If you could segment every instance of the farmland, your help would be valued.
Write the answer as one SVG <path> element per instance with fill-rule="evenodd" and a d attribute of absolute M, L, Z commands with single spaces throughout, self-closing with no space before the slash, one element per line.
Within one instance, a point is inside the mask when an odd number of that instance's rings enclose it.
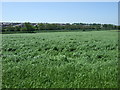
<path fill-rule="evenodd" d="M 2 82 L 3 88 L 116 88 L 118 87 L 117 78 L 117 73 L 118 50 L 118 32 L 110 31 L 92 31 L 90 32 L 55 32 L 33 33 L 11 34 L 3 34 L 2 37 L 2 63 L 3 73 Z"/>

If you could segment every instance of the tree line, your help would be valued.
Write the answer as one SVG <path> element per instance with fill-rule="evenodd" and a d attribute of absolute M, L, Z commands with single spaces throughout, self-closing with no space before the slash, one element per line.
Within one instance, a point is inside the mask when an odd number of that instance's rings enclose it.
<path fill-rule="evenodd" d="M 16 24 L 16 26 L 14 25 L 2 26 L 2 32 L 8 32 L 6 31 L 13 32 L 11 31 L 16 32 L 21 31 L 25 32 L 29 32 L 42 31 L 46 31 L 44 30 L 48 31 L 53 30 L 53 31 L 58 30 L 79 30 L 83 31 L 98 30 L 116 30 L 120 29 L 120 26 L 118 26 L 111 24 L 100 24 L 92 23 L 94 24 L 79 23 L 71 23 L 73 24 L 67 23 L 64 24 L 54 23 L 49 24 L 51 23 L 39 23 L 35 25 L 31 25 L 33 24 L 29 22 L 26 22 L 24 23 L 23 24 L 18 26 Z"/>

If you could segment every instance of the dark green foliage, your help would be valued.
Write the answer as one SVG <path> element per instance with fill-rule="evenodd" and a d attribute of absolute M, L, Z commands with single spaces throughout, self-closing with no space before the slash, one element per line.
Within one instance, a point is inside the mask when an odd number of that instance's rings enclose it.
<path fill-rule="evenodd" d="M 68 30 L 71 31 L 77 30 L 82 31 L 89 31 L 98 30 L 96 31 L 105 30 L 115 30 L 119 29 L 119 26 L 114 25 L 110 24 L 98 24 L 94 23 L 92 24 L 78 23 L 74 23 L 72 24 L 68 23 L 64 24 L 54 23 L 39 23 L 36 25 L 32 25 L 32 23 L 26 22 L 24 23 L 22 24 L 24 25 L 18 26 L 10 26 L 4 27 L 3 25 L 2 29 L 3 33 L 6 32 L 10 33 L 7 31 L 9 31 L 14 33 L 23 31 L 24 32 L 30 32 L 45 31 L 43 30 L 48 31 L 60 31 L 58 30 L 63 31 L 61 30 L 66 31 Z"/>
<path fill-rule="evenodd" d="M 7 31 L 14 31 L 16 29 L 14 28 L 16 27 L 8 26 L 6 30 Z"/>
<path fill-rule="evenodd" d="M 26 31 L 30 32 L 34 31 L 34 27 L 28 22 L 26 22 L 25 24 L 24 22 L 24 27 Z"/>
<path fill-rule="evenodd" d="M 45 24 L 41 23 L 37 25 L 39 31 L 40 30 L 45 30 L 46 28 Z"/>

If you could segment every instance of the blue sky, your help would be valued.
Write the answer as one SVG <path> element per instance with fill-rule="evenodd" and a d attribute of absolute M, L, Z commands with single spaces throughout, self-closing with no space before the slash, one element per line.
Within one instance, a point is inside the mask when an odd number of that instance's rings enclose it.
<path fill-rule="evenodd" d="M 20 22 L 37 22 L 60 23 L 72 23 L 76 22 L 89 23 L 102 23 L 117 24 L 118 20 L 118 3 L 116 2 L 3 2 L 2 5 L 2 19 L 3 21 Z"/>

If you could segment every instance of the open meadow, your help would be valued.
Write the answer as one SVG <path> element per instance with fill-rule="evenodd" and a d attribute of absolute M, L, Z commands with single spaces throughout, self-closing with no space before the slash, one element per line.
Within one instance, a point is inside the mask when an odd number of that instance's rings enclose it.
<path fill-rule="evenodd" d="M 118 86 L 117 76 L 118 72 L 118 32 L 112 31 L 92 31 L 88 32 L 54 32 L 32 33 L 10 34 L 3 34 L 2 37 L 2 67 L 3 65 L 2 82 L 3 88 L 117 88 Z"/>

